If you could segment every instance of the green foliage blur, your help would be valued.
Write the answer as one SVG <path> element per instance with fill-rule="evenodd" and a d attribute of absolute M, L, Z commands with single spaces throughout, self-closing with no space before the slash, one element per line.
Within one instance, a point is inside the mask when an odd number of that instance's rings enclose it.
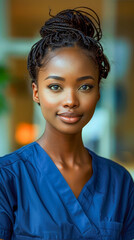
<path fill-rule="evenodd" d="M 4 112 L 9 110 L 8 99 L 7 101 L 6 91 L 9 85 L 10 79 L 9 73 L 8 72 L 6 68 L 2 66 L 0 66 L 0 114 L 2 114 Z"/>

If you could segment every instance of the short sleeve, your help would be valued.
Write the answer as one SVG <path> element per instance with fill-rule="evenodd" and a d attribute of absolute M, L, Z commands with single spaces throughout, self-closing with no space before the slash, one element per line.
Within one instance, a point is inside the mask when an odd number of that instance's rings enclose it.
<path fill-rule="evenodd" d="M 4 239 L 5 240 L 9 240 L 11 239 L 13 224 L 14 220 L 13 215 L 14 201 L 13 184 L 12 178 L 10 174 L 11 173 L 7 173 L 3 170 L 0 170 L 0 238 Z"/>
<path fill-rule="evenodd" d="M 123 240 L 133 240 L 134 238 L 134 181 L 131 179 L 129 190 L 128 200 L 126 213 L 124 222 L 123 233 Z"/>

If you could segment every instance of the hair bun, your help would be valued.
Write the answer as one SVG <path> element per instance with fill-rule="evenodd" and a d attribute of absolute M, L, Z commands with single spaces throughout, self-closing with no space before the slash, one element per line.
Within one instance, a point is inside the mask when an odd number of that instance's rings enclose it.
<path fill-rule="evenodd" d="M 101 39 L 102 35 L 101 29 L 100 26 L 100 21 L 98 15 L 91 9 L 87 7 L 79 7 L 77 8 L 64 10 L 60 12 L 55 16 L 51 15 L 51 11 L 50 9 L 49 14 L 51 17 L 44 25 L 41 29 L 40 32 L 40 34 L 42 38 L 46 37 L 46 35 L 58 32 L 66 31 L 70 30 L 82 32 L 84 35 L 94 39 L 98 41 Z"/>

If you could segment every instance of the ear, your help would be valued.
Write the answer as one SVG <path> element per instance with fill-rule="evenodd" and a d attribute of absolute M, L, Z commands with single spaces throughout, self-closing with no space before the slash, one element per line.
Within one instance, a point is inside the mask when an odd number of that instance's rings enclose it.
<path fill-rule="evenodd" d="M 37 84 L 33 83 L 32 82 L 33 95 L 33 99 L 36 103 L 40 103 L 39 98 L 38 89 Z"/>

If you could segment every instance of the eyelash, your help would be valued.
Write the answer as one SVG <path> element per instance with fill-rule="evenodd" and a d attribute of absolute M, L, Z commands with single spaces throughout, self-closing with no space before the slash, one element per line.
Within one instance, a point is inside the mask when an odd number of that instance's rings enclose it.
<path fill-rule="evenodd" d="M 49 89 L 53 91 L 58 91 L 62 89 L 60 86 L 61 85 L 56 84 L 52 84 L 48 86 Z M 52 89 L 52 87 L 55 87 L 56 85 L 57 89 Z M 58 89 L 59 88 L 61 89 Z"/>
<path fill-rule="evenodd" d="M 57 92 L 63 89 L 62 88 L 60 85 L 56 84 L 52 84 L 48 86 L 49 89 L 53 91 Z M 85 86 L 89 88 L 84 90 L 83 88 L 83 91 L 87 91 L 91 90 L 94 86 L 90 84 L 85 84 L 80 87 L 79 88 L 79 89 Z M 56 86 L 57 89 L 51 89 L 54 87 L 55 88 Z"/>
<path fill-rule="evenodd" d="M 82 91 L 87 91 L 92 89 L 93 87 L 93 85 L 89 84 L 86 84 L 82 85 L 79 89 L 83 87 L 84 86 L 88 87 L 89 88 Z"/>

